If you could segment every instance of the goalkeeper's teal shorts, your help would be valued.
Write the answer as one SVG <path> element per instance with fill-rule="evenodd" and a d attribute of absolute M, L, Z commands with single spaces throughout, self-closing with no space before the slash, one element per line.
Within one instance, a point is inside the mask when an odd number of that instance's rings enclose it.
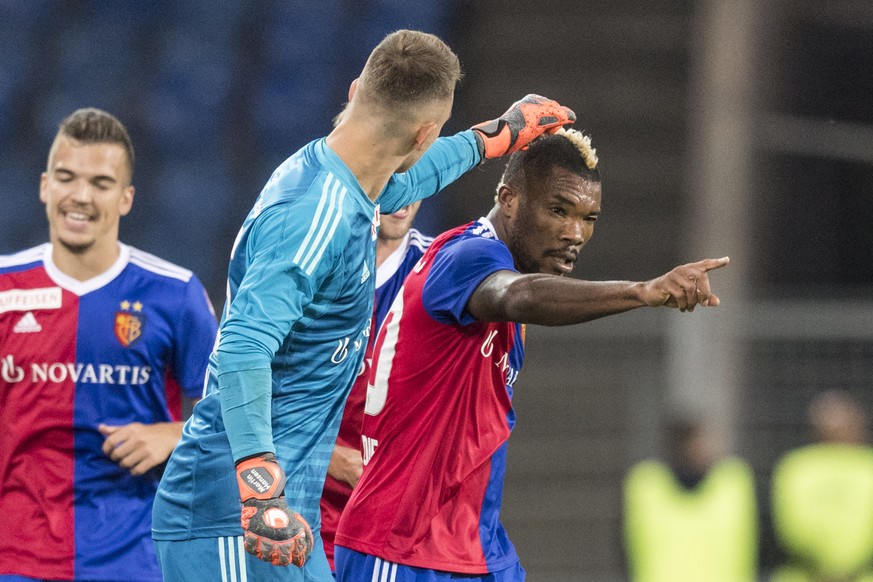
<path fill-rule="evenodd" d="M 334 582 L 324 551 L 320 535 L 316 535 L 314 548 L 304 567 L 288 566 L 275 566 L 245 552 L 242 535 L 230 537 L 206 538 L 178 541 L 158 540 L 154 542 L 163 577 L 165 582 L 243 581 L 254 582 Z"/>

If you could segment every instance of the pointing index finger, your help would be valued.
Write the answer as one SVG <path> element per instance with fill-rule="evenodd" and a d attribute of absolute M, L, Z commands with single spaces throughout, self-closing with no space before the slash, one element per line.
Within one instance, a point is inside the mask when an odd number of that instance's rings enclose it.
<path fill-rule="evenodd" d="M 720 268 L 724 267 L 730 263 L 730 258 L 726 256 L 718 259 L 706 259 L 699 262 L 700 267 L 705 271 L 709 271 Z"/>

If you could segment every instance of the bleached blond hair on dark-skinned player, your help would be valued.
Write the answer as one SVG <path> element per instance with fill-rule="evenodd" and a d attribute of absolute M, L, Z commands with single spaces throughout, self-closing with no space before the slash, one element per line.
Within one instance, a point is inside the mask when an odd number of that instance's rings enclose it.
<path fill-rule="evenodd" d="M 547 133 L 532 141 L 527 148 L 513 154 L 509 160 L 497 188 L 498 193 L 504 185 L 514 182 L 519 183 L 529 179 L 543 179 L 553 167 L 559 167 L 579 175 L 587 180 L 600 182 L 600 176 L 597 168 L 598 158 L 590 137 L 578 130 L 569 128 L 560 128 L 553 133 Z"/>

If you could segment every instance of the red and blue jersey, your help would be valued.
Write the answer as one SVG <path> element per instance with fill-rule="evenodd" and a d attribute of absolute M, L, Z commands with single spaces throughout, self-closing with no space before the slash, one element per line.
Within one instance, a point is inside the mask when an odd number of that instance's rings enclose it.
<path fill-rule="evenodd" d="M 421 257 L 433 239 L 423 235 L 414 228 L 408 231 L 401 245 L 377 268 L 374 313 L 371 328 L 371 339 L 374 338 L 392 303 L 401 288 L 406 277 Z M 373 341 L 366 346 L 364 363 L 346 401 L 336 443 L 346 447 L 360 449 L 361 445 L 361 428 L 363 417 L 364 405 L 373 355 Z M 332 571 L 334 568 L 334 537 L 341 514 L 352 492 L 351 486 L 328 475 L 325 482 L 321 503 L 322 528 L 321 532 L 325 551 Z"/>
<path fill-rule="evenodd" d="M 180 421 L 183 394 L 197 398 L 202 390 L 208 358 L 214 342 L 217 323 L 203 286 L 190 271 L 128 246 L 120 245 L 120 257 L 106 273 L 87 281 L 77 281 L 60 272 L 51 259 L 51 246 L 47 244 L 0 259 L 0 510 L 0 573 L 44 579 L 71 580 L 158 581 L 162 579 L 151 540 L 151 508 L 161 474 L 159 468 L 136 478 L 101 452 L 104 439 L 97 426 Z"/>
<path fill-rule="evenodd" d="M 439 235 L 409 275 L 377 335 L 371 381 L 366 398 L 362 442 L 366 468 L 340 520 L 336 544 L 404 565 L 469 574 L 478 574 L 504 570 L 519 560 L 499 519 L 508 438 L 515 422 L 511 389 L 523 362 L 523 326 L 510 322 L 479 322 L 467 311 L 466 304 L 477 287 L 488 276 L 500 270 L 515 270 L 509 249 L 498 238 L 488 219 L 483 219 Z"/>

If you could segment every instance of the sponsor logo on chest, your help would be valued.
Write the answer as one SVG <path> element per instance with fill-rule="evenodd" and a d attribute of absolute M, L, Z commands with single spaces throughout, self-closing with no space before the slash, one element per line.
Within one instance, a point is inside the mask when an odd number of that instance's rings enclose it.
<path fill-rule="evenodd" d="M 19 334 L 24 333 L 36 333 L 42 331 L 42 327 L 37 320 L 35 316 L 32 312 L 28 312 L 20 318 L 13 328 L 13 333 Z"/>
<path fill-rule="evenodd" d="M 374 242 L 377 238 L 378 229 L 380 225 L 380 206 L 376 205 L 371 225 L 371 237 Z"/>
<path fill-rule="evenodd" d="M 69 381 L 81 383 L 102 384 L 143 385 L 152 377 L 152 366 L 121 365 L 117 364 L 65 362 L 16 362 L 13 354 L 0 357 L 0 381 L 9 383 L 24 382 L 52 382 L 57 383 Z M 126 348 L 141 338 L 145 329 L 145 319 L 142 302 L 125 300 L 120 303 L 120 310 L 115 313 L 113 333 L 118 342 Z M 16 311 L 26 304 L 36 309 L 56 309 L 60 307 L 60 288 L 39 289 L 37 293 L 23 293 L 19 291 L 14 295 L 4 294 L 6 311 Z M 14 334 L 33 334 L 44 330 L 36 314 L 28 310 L 11 329 Z M 50 334 L 51 325 L 44 329 Z"/>
<path fill-rule="evenodd" d="M 60 287 L 48 287 L 48 288 L 26 289 L 28 290 L 16 289 L 0 292 L 0 313 L 15 311 L 51 310 L 60 308 L 62 304 L 62 292 Z"/>
<path fill-rule="evenodd" d="M 43 383 L 47 382 L 58 383 L 69 381 L 87 384 L 128 385 L 142 385 L 148 382 L 152 374 L 152 368 L 148 366 L 115 365 L 96 363 L 90 363 L 34 362 L 27 364 L 21 364 L 16 362 L 13 355 L 8 354 L 0 359 L 0 381 L 11 383 L 25 382 L 34 383 Z"/>

